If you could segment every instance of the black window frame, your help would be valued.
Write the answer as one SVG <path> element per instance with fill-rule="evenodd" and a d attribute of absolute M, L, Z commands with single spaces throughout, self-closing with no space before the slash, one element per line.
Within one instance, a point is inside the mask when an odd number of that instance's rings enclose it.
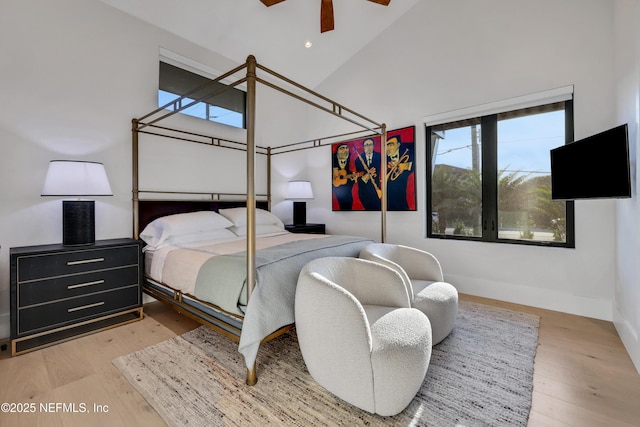
<path fill-rule="evenodd" d="M 498 146 L 497 135 L 498 113 L 471 118 L 468 120 L 480 120 L 481 131 L 482 197 L 482 236 L 449 235 L 437 233 L 433 234 L 432 219 L 432 186 L 434 146 L 431 141 L 432 125 L 425 125 L 426 167 L 426 207 L 427 215 L 425 215 L 427 238 L 472 241 L 569 248 L 575 248 L 575 204 L 572 200 L 565 201 L 566 238 L 564 242 L 499 238 L 497 225 L 498 219 L 498 163 L 497 154 Z M 573 99 L 564 100 L 565 126 L 565 144 L 572 142 L 574 138 L 574 120 Z M 518 109 L 513 112 L 525 109 Z"/>
<path fill-rule="evenodd" d="M 165 60 L 159 59 L 159 74 L 158 91 L 164 91 L 179 96 L 189 93 L 202 86 L 208 86 L 200 91 L 195 91 L 189 95 L 189 99 L 196 99 L 203 98 L 200 102 L 204 104 L 207 114 L 207 118 L 189 114 L 181 110 L 179 114 L 184 114 L 214 123 L 235 127 L 213 119 L 209 112 L 210 107 L 223 107 L 236 112 L 242 114 L 242 125 L 241 129 L 246 129 L 247 119 L 247 111 L 246 92 L 236 87 L 229 87 L 223 83 L 217 82 L 209 85 L 211 79 Z M 182 102 L 176 101 L 173 105 L 174 110 L 182 107 Z M 212 88 L 216 90 L 217 94 L 213 96 L 205 97 L 207 93 L 212 93 Z M 216 100 L 216 104 L 211 100 Z"/>

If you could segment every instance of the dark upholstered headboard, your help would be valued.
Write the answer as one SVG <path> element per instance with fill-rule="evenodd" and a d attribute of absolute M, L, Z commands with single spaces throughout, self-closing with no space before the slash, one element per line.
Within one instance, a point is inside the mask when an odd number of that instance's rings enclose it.
<path fill-rule="evenodd" d="M 138 200 L 138 210 L 139 232 L 143 231 L 147 224 L 160 217 L 173 214 L 184 213 L 206 210 L 217 211 L 221 209 L 247 206 L 245 201 L 215 201 L 205 200 L 201 201 L 183 200 Z M 268 209 L 268 201 L 256 201 L 256 207 L 262 209 Z"/>

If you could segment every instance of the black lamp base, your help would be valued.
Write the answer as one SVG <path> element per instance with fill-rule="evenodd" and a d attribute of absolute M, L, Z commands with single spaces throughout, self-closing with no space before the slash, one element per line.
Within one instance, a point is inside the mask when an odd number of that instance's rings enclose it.
<path fill-rule="evenodd" d="M 83 201 L 63 201 L 63 245 L 89 245 L 95 243 L 95 203 L 93 200 Z"/>
<path fill-rule="evenodd" d="M 294 201 L 293 204 L 293 221 L 294 225 L 306 225 L 306 202 Z"/>

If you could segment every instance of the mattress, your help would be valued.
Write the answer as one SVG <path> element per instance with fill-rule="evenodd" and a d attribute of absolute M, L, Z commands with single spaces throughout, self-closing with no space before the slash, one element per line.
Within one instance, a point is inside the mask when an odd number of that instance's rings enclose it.
<path fill-rule="evenodd" d="M 243 236 L 234 238 L 204 241 L 180 245 L 170 245 L 154 250 L 145 249 L 145 274 L 153 279 L 185 294 L 194 295 L 196 280 L 201 267 L 209 259 L 215 256 L 239 253 L 246 250 L 246 240 Z M 327 237 L 328 235 L 292 233 L 286 231 L 282 232 L 256 236 L 256 250 L 262 249 L 295 241 Z"/>
<path fill-rule="evenodd" d="M 362 237 L 282 232 L 256 237 L 256 282 L 250 301 L 246 302 L 246 241 L 244 237 L 220 241 L 159 248 L 145 255 L 150 259 L 149 274 L 152 279 L 203 301 L 212 303 L 226 312 L 243 319 L 238 351 L 243 354 L 247 368 L 251 370 L 255 362 L 260 342 L 270 334 L 282 327 L 294 323 L 294 309 L 295 291 L 299 272 L 308 261 L 319 257 L 336 256 L 357 257 L 362 248 L 373 241 Z"/>

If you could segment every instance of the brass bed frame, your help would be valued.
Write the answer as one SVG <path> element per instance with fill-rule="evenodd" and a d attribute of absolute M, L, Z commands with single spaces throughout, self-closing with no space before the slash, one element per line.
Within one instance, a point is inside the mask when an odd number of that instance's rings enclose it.
<path fill-rule="evenodd" d="M 258 64 L 254 56 L 249 55 L 245 63 L 173 101 L 141 117 L 132 119 L 132 158 L 133 168 L 132 191 L 133 213 L 133 235 L 137 240 L 142 229 L 155 218 L 169 214 L 243 206 L 247 206 L 246 269 L 248 302 L 256 282 L 255 237 L 255 207 L 271 210 L 271 156 L 311 148 L 325 146 L 340 138 L 364 132 L 381 135 L 382 141 L 386 141 L 386 124 L 378 123 L 275 72 Z M 226 193 L 181 192 L 143 189 L 139 188 L 139 138 L 141 134 L 207 145 L 214 147 L 246 151 L 246 194 Z M 264 147 L 255 145 L 256 89 L 257 82 L 291 97 L 356 125 L 359 131 L 271 147 Z M 165 126 L 160 126 L 159 122 L 203 100 L 246 82 L 246 142 L 239 142 Z M 226 312 L 212 304 L 182 293 L 145 275 L 143 289 L 149 295 L 169 305 L 179 312 L 238 342 L 242 328 L 242 317 Z M 255 186 L 255 154 L 267 156 L 267 194 L 256 194 Z M 382 173 L 381 198 L 381 241 L 386 241 L 386 177 Z M 259 69 L 275 80 L 294 87 L 297 93 L 256 75 Z M 253 385 L 257 383 L 257 371 L 255 362 L 253 369 L 247 368 L 246 384 Z M 214 88 L 216 83 L 229 78 L 244 71 L 244 75 L 222 88 Z M 265 342 L 290 330 L 294 325 L 288 325 L 274 332 L 261 342 Z M 197 92 L 201 93 L 209 85 L 212 90 L 195 99 L 187 97 Z M 383 143 L 381 156 L 386 159 L 386 144 Z M 181 105 L 186 98 L 189 102 Z"/>

